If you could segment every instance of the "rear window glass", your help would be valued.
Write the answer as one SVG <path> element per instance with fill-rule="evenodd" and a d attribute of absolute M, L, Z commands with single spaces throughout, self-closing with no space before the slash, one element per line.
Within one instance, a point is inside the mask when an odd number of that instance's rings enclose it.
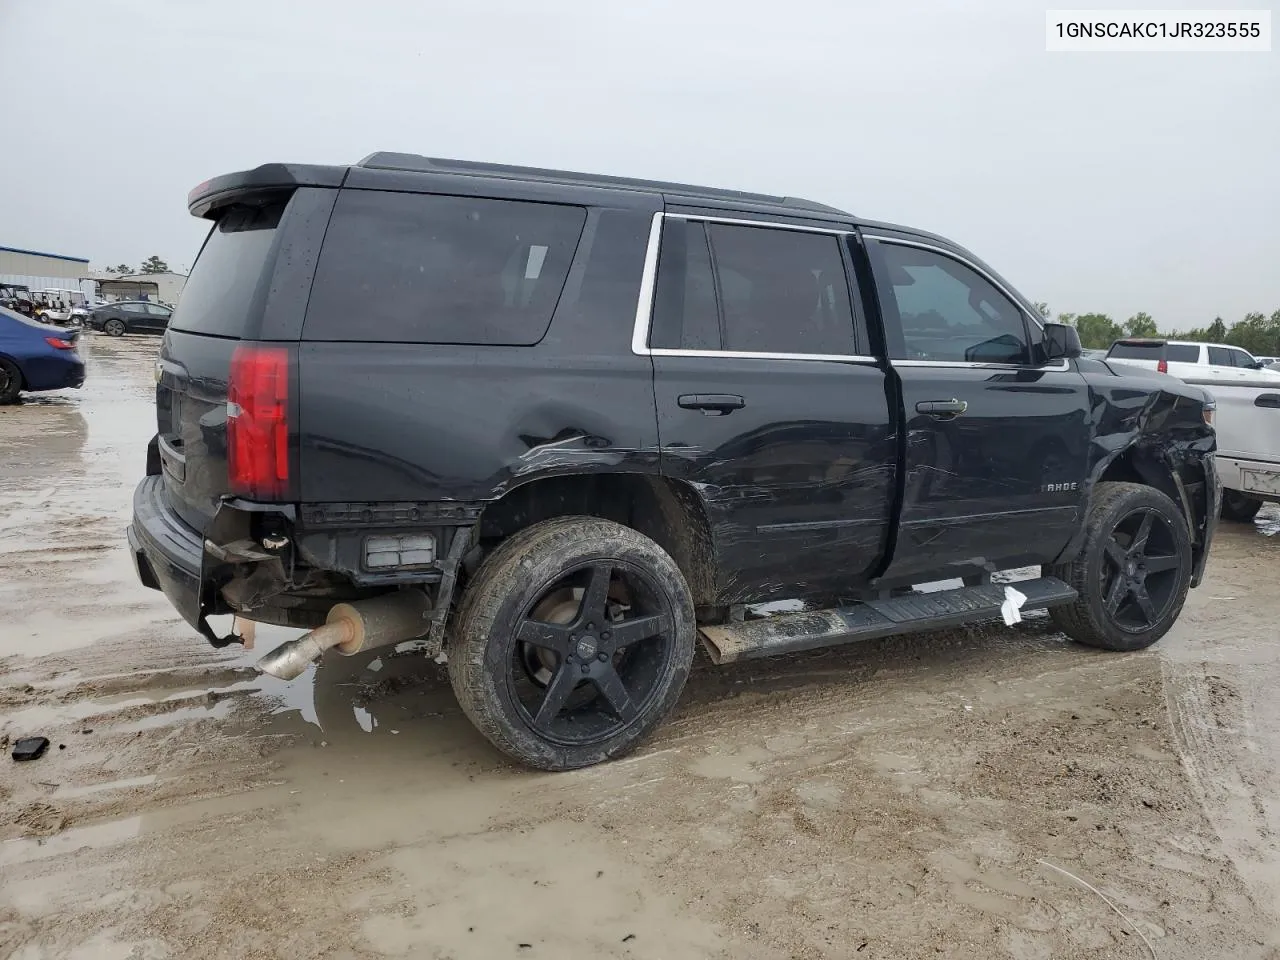
<path fill-rule="evenodd" d="M 543 338 L 558 302 L 585 220 L 585 209 L 571 206 L 438 195 L 345 190 L 340 194 L 324 241 L 304 329 L 306 340 L 505 345 L 533 345 Z"/>
<path fill-rule="evenodd" d="M 236 208 L 223 215 L 212 229 L 183 289 L 179 304 L 169 325 L 176 330 L 239 338 L 245 336 L 256 294 L 264 276 L 284 204 L 258 208 Z"/>
<path fill-rule="evenodd" d="M 1138 344 L 1115 343 L 1106 356 L 1113 359 L 1139 359 L 1157 361 L 1164 355 L 1165 344 L 1161 343 Z"/>
<path fill-rule="evenodd" d="M 1198 363 L 1199 359 L 1199 347 L 1194 345 L 1179 344 L 1168 344 L 1166 352 L 1166 360 L 1175 362 Z"/>

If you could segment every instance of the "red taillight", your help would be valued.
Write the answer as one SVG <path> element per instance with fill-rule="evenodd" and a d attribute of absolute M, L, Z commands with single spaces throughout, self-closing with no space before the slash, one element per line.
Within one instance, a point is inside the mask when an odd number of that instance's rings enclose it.
<path fill-rule="evenodd" d="M 58 337 L 46 337 L 45 342 L 56 349 L 65 350 L 71 350 L 75 349 L 75 343 Z"/>
<path fill-rule="evenodd" d="M 1166 358 L 1162 358 L 1158 361 L 1157 368 L 1158 372 L 1165 374 L 1169 373 L 1168 372 L 1168 364 Z"/>
<path fill-rule="evenodd" d="M 233 492 L 250 498 L 277 499 L 287 495 L 289 475 L 288 436 L 288 402 L 289 356 L 287 348 L 278 347 L 239 346 L 233 353 L 228 384 L 227 414 L 226 418 L 229 486 Z"/>

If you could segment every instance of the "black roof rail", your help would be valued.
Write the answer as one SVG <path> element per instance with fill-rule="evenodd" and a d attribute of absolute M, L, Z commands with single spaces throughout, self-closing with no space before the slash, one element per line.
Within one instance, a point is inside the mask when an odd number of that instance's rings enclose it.
<path fill-rule="evenodd" d="M 660 181 L 483 162 L 429 157 L 407 153 L 383 151 L 370 154 L 358 162 L 357 166 L 369 169 L 462 175 L 547 182 L 625 190 L 678 194 L 688 197 L 771 205 L 844 216 L 851 216 L 838 208 L 799 198 L 778 196 Z"/>

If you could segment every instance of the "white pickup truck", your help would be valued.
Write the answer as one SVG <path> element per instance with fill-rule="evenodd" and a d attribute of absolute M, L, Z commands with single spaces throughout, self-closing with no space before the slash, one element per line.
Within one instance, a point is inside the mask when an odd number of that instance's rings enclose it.
<path fill-rule="evenodd" d="M 1242 522 L 1251 521 L 1264 502 L 1280 502 L 1280 381 L 1274 388 L 1255 384 L 1210 382 L 1186 376 L 1185 382 L 1200 385 L 1211 393 L 1217 404 L 1215 418 L 1218 446 L 1215 462 L 1223 491 L 1222 515 L 1224 519 Z"/>
<path fill-rule="evenodd" d="M 1107 361 L 1157 370 L 1208 390 L 1216 402 L 1215 424 L 1218 448 L 1215 460 L 1223 492 L 1222 518 L 1239 522 L 1250 522 L 1264 502 L 1280 502 L 1280 371 L 1272 370 L 1239 347 L 1171 340 L 1130 338 L 1114 342 L 1107 355 Z"/>

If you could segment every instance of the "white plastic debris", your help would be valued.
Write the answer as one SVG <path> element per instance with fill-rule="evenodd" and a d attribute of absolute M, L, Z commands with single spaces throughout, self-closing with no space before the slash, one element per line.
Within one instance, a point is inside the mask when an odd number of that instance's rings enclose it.
<path fill-rule="evenodd" d="M 443 665 L 448 663 L 448 657 L 447 652 L 442 649 L 433 659 L 435 663 Z"/>
<path fill-rule="evenodd" d="M 1005 585 L 1005 598 L 1001 607 L 1001 615 L 1006 625 L 1014 625 L 1022 620 L 1020 609 L 1028 597 L 1010 585 Z"/>

